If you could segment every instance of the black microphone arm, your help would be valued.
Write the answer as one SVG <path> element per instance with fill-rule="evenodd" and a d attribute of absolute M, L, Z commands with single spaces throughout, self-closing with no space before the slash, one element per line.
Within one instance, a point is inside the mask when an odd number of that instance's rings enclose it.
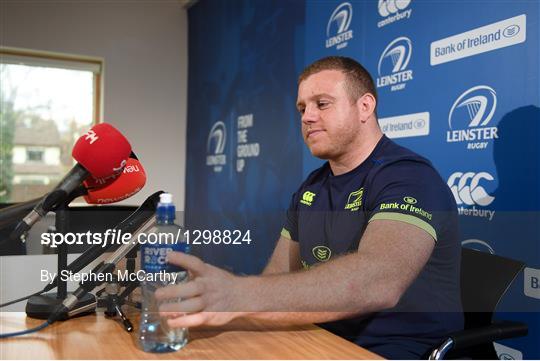
<path fill-rule="evenodd" d="M 0 209 L 0 229 L 10 224 L 19 219 L 29 212 L 40 202 L 42 198 L 40 197 L 23 202 L 17 203 L 7 207 Z"/>
<path fill-rule="evenodd" d="M 106 260 L 95 267 L 92 272 L 97 275 L 110 273 L 114 271 L 116 264 L 138 245 L 136 241 L 140 233 L 150 233 L 156 231 L 156 222 L 153 217 L 149 219 L 141 226 L 137 230 L 132 236 L 132 242 L 122 245 L 110 256 Z M 56 308 L 47 320 L 50 325 L 58 320 L 64 319 L 70 315 L 70 311 L 74 308 L 84 295 L 101 285 L 104 281 L 95 276 L 95 280 L 90 280 L 85 282 L 81 282 L 79 288 L 71 294 L 60 304 Z"/>
<path fill-rule="evenodd" d="M 15 229 L 11 234 L 9 238 L 13 240 L 20 238 L 25 233 L 29 231 L 34 224 L 42 218 L 50 211 L 55 209 L 70 197 L 74 191 L 76 192 L 80 191 L 80 187 L 81 181 L 88 177 L 90 174 L 83 166 L 77 163 L 66 175 L 60 182 L 58 186 L 51 192 L 45 195 L 42 199 L 17 225 Z"/>
<path fill-rule="evenodd" d="M 44 198 L 40 197 L 27 201 L 15 204 L 2 209 L 0 209 L 0 229 L 1 229 L 11 224 L 16 220 L 21 218 L 25 214 L 32 214 L 35 212 L 35 208 L 38 208 L 39 204 L 43 202 Z M 5 239 L 0 241 L 0 245 L 9 242 L 14 242 L 30 229 L 24 230 L 26 223 L 21 220 L 17 225 L 16 229 Z M 68 204 L 76 198 L 88 194 L 87 190 L 82 184 L 68 195 L 64 204 Z M 56 211 L 62 203 L 53 205 L 50 211 Z"/>

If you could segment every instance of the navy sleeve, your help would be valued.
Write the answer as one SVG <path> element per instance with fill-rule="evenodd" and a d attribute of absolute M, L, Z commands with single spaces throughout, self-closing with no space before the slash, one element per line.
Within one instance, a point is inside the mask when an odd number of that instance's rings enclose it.
<path fill-rule="evenodd" d="M 286 215 L 285 223 L 282 229 L 281 234 L 283 236 L 294 241 L 298 241 L 298 215 L 297 211 L 298 199 L 298 192 L 296 192 L 292 195 L 290 204 L 288 209 Z"/>
<path fill-rule="evenodd" d="M 414 225 L 424 230 L 437 242 L 438 235 L 446 228 L 446 222 L 450 219 L 449 215 L 456 211 L 455 202 L 447 186 L 436 171 L 429 163 L 418 160 L 401 160 L 390 164 L 384 165 L 374 174 L 368 194 L 368 218 L 369 222 L 382 219 L 399 221 Z"/>

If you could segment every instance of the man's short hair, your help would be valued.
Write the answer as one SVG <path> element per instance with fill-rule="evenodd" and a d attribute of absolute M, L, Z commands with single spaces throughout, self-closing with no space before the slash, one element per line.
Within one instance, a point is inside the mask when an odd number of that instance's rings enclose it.
<path fill-rule="evenodd" d="M 298 83 L 299 84 L 310 76 L 325 70 L 337 70 L 342 72 L 346 77 L 346 87 L 350 97 L 354 101 L 358 100 L 363 95 L 367 93 L 371 93 L 377 101 L 377 94 L 373 79 L 367 70 L 362 65 L 352 58 L 337 56 L 329 56 L 318 60 L 307 66 L 299 76 Z"/>

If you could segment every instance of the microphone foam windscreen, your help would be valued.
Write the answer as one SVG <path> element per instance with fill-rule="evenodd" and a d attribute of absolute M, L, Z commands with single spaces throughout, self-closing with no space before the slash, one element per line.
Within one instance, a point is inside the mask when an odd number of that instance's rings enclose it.
<path fill-rule="evenodd" d="M 146 175 L 144 169 L 139 161 L 133 158 L 129 158 L 123 172 L 112 181 L 99 188 L 92 188 L 88 189 L 88 193 L 84 198 L 88 204 L 108 204 L 121 201 L 130 197 L 142 189 L 146 181 Z M 88 188 L 92 183 L 92 177 L 89 177 L 83 184 Z"/>
<path fill-rule="evenodd" d="M 106 178 L 121 172 L 126 163 L 131 151 L 131 147 L 127 139 L 116 129 L 108 123 L 101 123 L 93 127 L 85 134 L 78 139 L 73 148 L 72 153 L 73 158 L 87 170 L 88 170 L 93 177 L 98 178 Z"/>

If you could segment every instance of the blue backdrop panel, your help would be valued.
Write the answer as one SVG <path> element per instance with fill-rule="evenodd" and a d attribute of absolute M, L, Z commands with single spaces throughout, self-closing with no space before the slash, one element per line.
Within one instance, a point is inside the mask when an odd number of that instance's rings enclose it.
<path fill-rule="evenodd" d="M 499 306 L 498 317 L 527 321 L 530 336 L 497 344 L 497 350 L 502 358 L 540 358 L 540 176 L 540 148 L 537 138 L 540 133 L 539 30 L 540 7 L 538 1 L 438 1 L 394 0 L 355 1 L 202 1 L 190 9 L 190 66 L 188 131 L 187 224 L 193 228 L 248 228 L 255 231 L 253 244 L 240 248 L 203 246 L 199 250 L 207 260 L 244 272 L 256 272 L 261 269 L 272 249 L 291 195 L 307 174 L 322 164 L 303 144 L 300 134 L 300 120 L 295 110 L 296 78 L 304 66 L 319 58 L 330 55 L 350 56 L 361 62 L 375 78 L 379 98 L 378 115 L 382 130 L 397 142 L 429 158 L 453 191 L 459 209 L 463 246 L 525 261 L 526 269 L 516 280 Z M 238 153 L 238 146 L 259 143 L 260 155 L 252 158 Z M 243 147 L 248 156 L 253 148 Z"/>
<path fill-rule="evenodd" d="M 189 97 L 187 142 L 186 225 L 192 230 L 233 230 L 250 231 L 251 244 L 238 245 L 208 245 L 194 246 L 194 251 L 210 262 L 239 272 L 256 273 L 262 270 L 279 236 L 286 208 L 301 176 L 301 145 L 298 141 L 299 123 L 295 108 L 296 75 L 303 62 L 303 2 L 261 1 L 201 1 L 189 11 Z"/>

